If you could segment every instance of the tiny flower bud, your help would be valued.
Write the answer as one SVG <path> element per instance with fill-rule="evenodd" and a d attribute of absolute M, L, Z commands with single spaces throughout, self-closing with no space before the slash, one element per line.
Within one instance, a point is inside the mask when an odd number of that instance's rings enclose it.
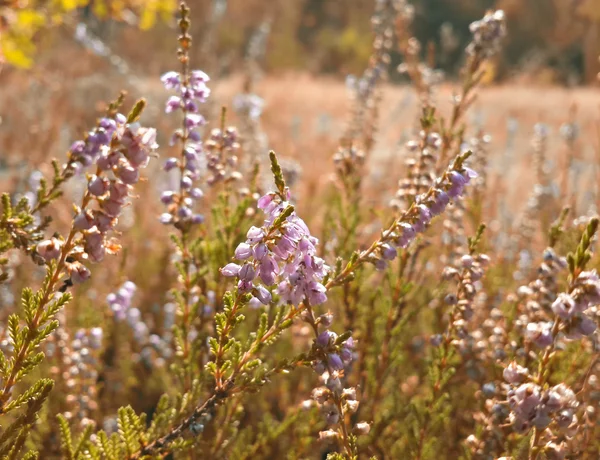
<path fill-rule="evenodd" d="M 330 429 L 331 430 L 321 431 L 319 433 L 319 440 L 323 441 L 328 440 L 326 441 L 337 439 L 339 436 L 338 432 Z"/>
<path fill-rule="evenodd" d="M 224 267 L 220 269 L 220 271 L 223 276 L 230 277 L 237 276 L 241 268 L 240 266 L 234 263 L 229 263 Z"/>
<path fill-rule="evenodd" d="M 319 318 L 319 324 L 326 328 L 330 327 L 332 325 L 333 319 L 333 314 L 329 313 L 328 313 L 321 315 Z"/>
<path fill-rule="evenodd" d="M 243 242 L 239 244 L 235 250 L 235 257 L 239 260 L 245 260 L 249 258 L 252 254 L 252 247 L 247 243 Z"/>
<path fill-rule="evenodd" d="M 71 279 L 73 283 L 78 284 L 82 283 L 86 281 L 90 278 L 91 274 L 89 270 L 85 266 L 79 262 L 75 262 L 73 263 L 67 264 L 67 269 L 69 273 Z"/>
<path fill-rule="evenodd" d="M 241 280 L 249 282 L 253 281 L 256 275 L 256 273 L 254 268 L 251 264 L 245 263 L 240 269 L 238 273 L 238 276 Z"/>
<path fill-rule="evenodd" d="M 176 194 L 172 191 L 164 191 L 161 195 L 161 202 L 164 204 L 171 204 Z"/>
<path fill-rule="evenodd" d="M 350 388 L 346 388 L 343 390 L 342 395 L 345 399 L 350 400 L 355 400 L 356 398 L 356 388 L 352 387 Z"/>
<path fill-rule="evenodd" d="M 360 401 L 354 400 L 347 400 L 346 402 L 348 410 L 350 413 L 354 413 L 358 410 L 359 402 Z"/>
<path fill-rule="evenodd" d="M 139 180 L 140 175 L 139 170 L 133 167 L 126 163 L 121 163 L 117 169 L 116 174 L 119 179 L 125 184 L 131 185 L 137 183 Z"/>
<path fill-rule="evenodd" d="M 271 293 L 264 287 L 264 286 L 260 285 L 256 287 L 255 297 L 264 305 L 269 305 L 272 299 Z"/>
<path fill-rule="evenodd" d="M 204 195 L 203 191 L 201 189 L 196 187 L 190 190 L 190 195 L 192 198 L 197 200 L 202 198 Z"/>
<path fill-rule="evenodd" d="M 95 196 L 99 196 L 103 195 L 108 191 L 109 187 L 109 182 L 107 179 L 94 175 L 90 179 L 88 185 L 88 189 L 91 194 Z"/>
<path fill-rule="evenodd" d="M 163 168 L 165 171 L 169 171 L 177 167 L 178 167 L 179 162 L 177 158 L 171 157 L 166 160 Z"/>
<path fill-rule="evenodd" d="M 356 434 L 361 435 L 365 435 L 369 433 L 371 428 L 369 423 L 365 422 L 360 422 L 355 425 L 353 432 L 354 431 Z"/>
<path fill-rule="evenodd" d="M 265 235 L 263 230 L 264 229 L 253 226 L 248 230 L 247 235 L 248 242 L 252 243 L 256 243 L 261 242 Z"/>
<path fill-rule="evenodd" d="M 50 261 L 59 257 L 61 253 L 61 249 L 64 243 L 56 238 L 51 238 L 50 240 L 46 240 L 39 243 L 36 248 L 38 254 L 47 261 Z"/>
<path fill-rule="evenodd" d="M 528 370 L 520 365 L 513 361 L 504 369 L 503 374 L 504 379 L 509 383 L 515 385 L 523 382 L 528 374 Z"/>
<path fill-rule="evenodd" d="M 89 212 L 85 211 L 80 213 L 75 216 L 73 223 L 75 229 L 80 230 L 87 230 L 94 226 L 94 218 Z"/>
<path fill-rule="evenodd" d="M 328 355 L 327 360 L 327 361 L 329 368 L 335 371 L 339 371 L 343 369 L 344 365 L 342 360 L 338 354 L 333 353 Z"/>

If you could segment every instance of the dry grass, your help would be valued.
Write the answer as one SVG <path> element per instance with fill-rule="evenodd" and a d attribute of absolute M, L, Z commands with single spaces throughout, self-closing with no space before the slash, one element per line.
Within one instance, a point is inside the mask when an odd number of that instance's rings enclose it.
<path fill-rule="evenodd" d="M 600 113 L 600 93 L 592 88 L 570 89 L 555 87 L 501 85 L 482 88 L 468 116 L 480 118 L 486 131 L 492 135 L 493 144 L 490 150 L 491 176 L 496 182 L 495 188 L 502 192 L 513 215 L 518 213 L 534 183 L 532 178 L 530 141 L 534 124 L 541 121 L 548 124 L 551 130 L 550 153 L 551 167 L 561 169 L 565 163 L 566 150 L 559 136 L 559 126 L 568 120 L 571 107 L 576 106 L 576 118 L 586 143 L 581 143 L 576 152 L 572 175 L 572 191 L 595 191 L 597 146 L 589 142 L 598 138 L 597 125 Z M 15 184 L 29 169 L 25 164 L 35 168 L 51 156 L 61 157 L 71 141 L 90 125 L 105 101 L 117 94 L 120 88 L 129 86 L 126 79 L 96 73 L 94 78 L 84 79 L 81 74 L 97 65 L 94 56 L 87 56 L 88 64 L 79 63 L 78 72 L 70 76 L 58 71 L 53 74 L 27 76 L 17 73 L 1 75 L 0 106 L 4 107 L 0 129 L 0 157 L 11 167 L 2 173 L 5 183 L 8 178 Z M 303 186 L 318 190 L 331 178 L 332 164 L 330 159 L 336 148 L 346 120 L 349 106 L 348 94 L 343 81 L 331 78 L 316 78 L 306 74 L 287 74 L 265 77 L 257 84 L 257 91 L 267 102 L 262 124 L 271 148 L 283 155 L 297 160 L 303 169 Z M 371 177 L 389 194 L 393 193 L 396 181 L 401 174 L 400 143 L 412 135 L 416 125 L 418 105 L 414 93 L 408 86 L 388 84 L 384 87 L 378 141 L 371 160 Z M 167 96 L 157 76 L 144 78 L 128 91 L 135 97 L 145 95 L 149 103 L 144 122 L 158 127 L 164 133 L 170 131 L 172 121 L 162 114 L 162 105 Z M 213 114 L 220 105 L 229 105 L 242 86 L 242 76 L 235 76 L 213 83 Z M 445 84 L 438 91 L 439 112 L 449 115 L 453 85 Z M 508 127 L 509 117 L 517 121 L 517 129 L 511 142 Z M 579 204 L 584 212 L 590 198 L 580 194 Z M 73 60 L 77 53 L 71 53 L 68 58 Z M 387 199 L 378 195 L 374 201 Z M 235 115 L 229 120 L 235 124 Z M 104 67 L 101 71 L 112 72 Z"/>

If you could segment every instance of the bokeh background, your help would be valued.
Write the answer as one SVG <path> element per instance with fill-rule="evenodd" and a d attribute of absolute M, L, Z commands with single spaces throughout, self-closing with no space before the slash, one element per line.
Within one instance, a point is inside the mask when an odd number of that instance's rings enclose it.
<path fill-rule="evenodd" d="M 489 133 L 493 140 L 489 155 L 500 198 L 496 207 L 508 226 L 525 205 L 522 186 L 533 186 L 531 140 L 536 123 L 543 123 L 550 132 L 547 167 L 570 177 L 575 204 L 583 212 L 597 206 L 598 122 L 600 95 L 596 86 L 600 49 L 600 0 L 415 0 L 412 33 L 422 44 L 422 58 L 445 74 L 436 99 L 441 113 L 448 116 L 465 57 L 464 49 L 470 38 L 469 24 L 492 8 L 502 8 L 507 16 L 508 36 L 501 52 L 488 66 L 478 98 L 467 120 Z M 176 67 L 176 0 L 0 0 L 0 43 L 3 57 L 0 72 L 0 185 L 12 190 L 27 189 L 32 171 L 43 170 L 49 157 L 62 158 L 73 140 L 81 137 L 106 105 L 124 89 L 130 102 L 142 96 L 149 100 L 143 122 L 159 128 L 159 141 L 164 147 L 173 122 L 162 111 L 167 95 L 159 80 L 162 73 Z M 367 65 L 373 42 L 370 20 L 376 0 L 191 0 L 192 65 L 210 73 L 212 94 L 206 118 L 218 122 L 221 106 L 229 108 L 228 122 L 236 124 L 234 101 L 237 94 L 251 91 L 263 100 L 260 127 L 265 152 L 270 147 L 292 162 L 292 167 L 302 178 L 298 186 L 313 193 L 326 183 L 333 168 L 331 160 L 347 122 L 350 103 L 346 86 L 347 75 L 360 75 Z M 387 85 L 383 89 L 379 130 L 369 169 L 374 186 L 373 202 L 389 199 L 402 172 L 402 144 L 414 134 L 420 104 L 406 76 L 396 70 L 402 56 L 393 47 Z M 582 140 L 567 158 L 560 131 L 564 123 L 576 124 Z M 158 174 L 154 187 L 160 191 L 162 182 Z"/>

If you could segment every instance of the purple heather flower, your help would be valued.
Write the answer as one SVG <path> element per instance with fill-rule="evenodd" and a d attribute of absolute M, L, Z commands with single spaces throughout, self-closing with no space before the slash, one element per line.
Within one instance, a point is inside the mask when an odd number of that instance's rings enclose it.
<path fill-rule="evenodd" d="M 166 73 L 161 77 L 161 81 L 162 81 L 166 89 L 173 89 L 178 90 L 181 83 L 181 79 L 179 73 L 172 71 Z"/>
<path fill-rule="evenodd" d="M 237 247 L 235 251 L 235 257 L 239 260 L 245 260 L 252 256 L 252 247 L 247 243 L 241 242 Z"/>
<path fill-rule="evenodd" d="M 237 276 L 241 268 L 240 266 L 234 263 L 230 263 L 220 269 L 220 271 L 223 276 L 230 277 Z"/>
<path fill-rule="evenodd" d="M 504 369 L 503 374 L 504 379 L 509 383 L 513 385 L 519 384 L 524 381 L 528 374 L 528 370 L 520 365 L 513 361 Z"/>
<path fill-rule="evenodd" d="M 86 281 L 90 278 L 91 274 L 88 268 L 79 262 L 74 262 L 67 265 L 68 272 L 73 283 L 80 284 Z"/>
<path fill-rule="evenodd" d="M 172 223 L 173 220 L 173 216 L 169 213 L 162 213 L 159 218 L 160 222 L 165 225 L 168 224 Z"/>
<path fill-rule="evenodd" d="M 192 210 L 188 207 L 185 206 L 181 206 L 177 211 L 177 213 L 178 217 L 185 220 L 191 218 L 193 214 Z"/>
<path fill-rule="evenodd" d="M 258 208 L 264 210 L 271 204 L 273 200 L 275 195 L 273 194 L 269 194 L 262 196 L 258 201 L 257 206 Z"/>
<path fill-rule="evenodd" d="M 271 294 L 264 286 L 258 285 L 255 292 L 255 297 L 264 305 L 269 305 L 272 300 L 272 298 Z"/>
<path fill-rule="evenodd" d="M 576 311 L 576 302 L 573 297 L 566 293 L 560 293 L 555 300 L 552 305 L 552 311 L 558 316 L 562 319 L 566 320 L 572 317 Z"/>
<path fill-rule="evenodd" d="M 197 161 L 198 159 L 198 151 L 197 151 L 195 146 L 191 145 L 187 145 L 184 150 L 184 155 L 186 160 L 189 161 Z"/>
<path fill-rule="evenodd" d="M 327 328 L 331 326 L 333 322 L 333 316 L 331 313 L 327 313 L 320 316 L 320 320 L 319 324 L 324 327 Z"/>
<path fill-rule="evenodd" d="M 446 191 L 447 195 L 451 198 L 456 198 L 463 194 L 464 188 L 467 183 L 469 179 L 469 176 L 466 176 L 456 171 L 452 171 L 447 175 L 451 185 Z"/>
<path fill-rule="evenodd" d="M 89 212 L 85 211 L 86 212 L 81 212 L 76 215 L 73 222 L 74 228 L 78 230 L 87 230 L 95 225 L 94 218 Z"/>
<path fill-rule="evenodd" d="M 332 405 L 326 413 L 325 416 L 326 423 L 330 425 L 334 425 L 338 423 L 339 421 L 340 415 L 336 407 Z"/>
<path fill-rule="evenodd" d="M 201 189 L 196 187 L 197 188 L 192 188 L 190 191 L 190 197 L 197 200 L 203 198 L 204 194 L 202 190 Z"/>
<path fill-rule="evenodd" d="M 186 175 L 182 177 L 180 183 L 182 189 L 189 189 L 192 187 L 193 183 L 192 179 L 188 176 Z"/>
<path fill-rule="evenodd" d="M 465 167 L 463 172 L 462 174 L 465 179 L 465 184 L 469 182 L 470 182 L 470 180 L 478 177 L 478 173 L 472 169 L 467 167 Z"/>
<path fill-rule="evenodd" d="M 97 350 L 97 349 L 101 348 L 102 344 L 103 332 L 102 328 L 98 327 L 94 327 L 90 329 L 89 339 L 90 347 Z"/>
<path fill-rule="evenodd" d="M 443 336 L 440 334 L 435 334 L 430 337 L 430 342 L 433 347 L 437 347 L 440 346 L 443 340 Z"/>
<path fill-rule="evenodd" d="M 170 204 L 173 202 L 174 198 L 176 195 L 174 191 L 164 191 L 161 195 L 161 202 L 164 204 Z"/>
<path fill-rule="evenodd" d="M 458 172 L 453 170 L 448 173 L 448 178 L 452 186 L 462 186 L 466 185 L 468 178 L 464 175 Z"/>
<path fill-rule="evenodd" d="M 266 257 L 259 266 L 259 276 L 265 285 L 270 286 L 275 285 L 275 277 L 277 274 L 277 266 L 272 257 Z"/>
<path fill-rule="evenodd" d="M 325 330 L 318 335 L 315 341 L 318 346 L 322 348 L 325 348 L 334 343 L 337 338 L 337 334 L 331 331 L 327 330 Z"/>
<path fill-rule="evenodd" d="M 343 346 L 348 349 L 353 350 L 355 345 L 353 337 L 349 337 L 344 343 L 343 341 Z"/>
<path fill-rule="evenodd" d="M 166 160 L 163 168 L 165 171 L 169 171 L 179 166 L 179 161 L 177 158 L 171 157 Z"/>
<path fill-rule="evenodd" d="M 596 322 L 585 315 L 581 315 L 579 323 L 577 325 L 578 330 L 583 336 L 588 336 L 594 333 L 597 328 Z"/>
<path fill-rule="evenodd" d="M 316 361 L 312 363 L 313 370 L 318 374 L 321 375 L 326 371 L 326 367 L 324 363 L 321 361 Z"/>
<path fill-rule="evenodd" d="M 246 235 L 249 243 L 256 243 L 260 242 L 264 238 L 265 234 L 264 230 L 262 228 L 258 228 L 258 227 L 253 226 L 248 230 L 247 235 Z"/>
<path fill-rule="evenodd" d="M 346 347 L 342 347 L 340 351 L 340 356 L 343 362 L 346 363 L 352 362 L 351 361 L 353 357 L 353 353 L 351 349 Z"/>
<path fill-rule="evenodd" d="M 189 113 L 197 113 L 199 109 L 198 105 L 195 101 L 190 99 L 186 99 L 184 102 L 184 109 Z"/>
<path fill-rule="evenodd" d="M 193 214 L 191 218 L 191 222 L 194 224 L 202 224 L 205 220 L 204 215 L 200 214 Z"/>
<path fill-rule="evenodd" d="M 540 390 L 539 386 L 530 383 L 526 383 L 520 385 L 509 398 L 509 402 L 514 411 L 523 418 L 528 419 L 534 414 L 537 407 L 541 401 Z"/>
<path fill-rule="evenodd" d="M 139 180 L 140 175 L 139 170 L 133 167 L 130 164 L 122 162 L 118 167 L 116 171 L 117 176 L 123 183 L 131 185 L 137 183 Z"/>
<path fill-rule="evenodd" d="M 318 282 L 313 280 L 314 281 L 310 281 L 307 287 L 307 296 L 309 301 L 311 305 L 318 305 L 323 303 L 327 301 L 326 292 L 326 288 L 322 284 Z"/>
<path fill-rule="evenodd" d="M 193 129 L 204 124 L 205 124 L 205 122 L 204 117 L 198 114 L 187 114 L 185 118 L 185 124 L 188 129 Z"/>
<path fill-rule="evenodd" d="M 120 157 L 118 153 L 114 151 L 107 150 L 102 153 L 98 159 L 97 164 L 100 169 L 104 171 L 108 171 L 115 167 L 118 163 Z"/>
<path fill-rule="evenodd" d="M 574 340 L 579 339 L 584 336 L 588 336 L 594 333 L 597 327 L 596 323 L 585 314 L 579 313 L 573 318 L 568 326 L 566 335 L 568 339 Z"/>
<path fill-rule="evenodd" d="M 461 266 L 466 269 L 471 268 L 473 264 L 473 257 L 467 254 L 461 257 L 460 262 Z"/>
<path fill-rule="evenodd" d="M 435 196 L 433 200 L 429 205 L 429 209 L 432 215 L 432 216 L 436 216 L 442 213 L 446 208 L 449 203 L 450 199 L 447 193 L 441 190 L 437 190 Z"/>
<path fill-rule="evenodd" d="M 268 249 L 266 245 L 264 243 L 260 243 L 255 246 L 253 250 L 254 256 L 258 261 L 262 261 L 268 253 Z"/>
<path fill-rule="evenodd" d="M 88 183 L 88 189 L 91 194 L 95 196 L 102 196 L 108 191 L 109 187 L 109 181 L 105 178 L 100 177 L 93 175 L 90 179 Z"/>
<path fill-rule="evenodd" d="M 100 145 L 106 145 L 110 143 L 112 137 L 111 134 L 102 128 L 98 128 L 90 140 L 93 143 Z"/>
<path fill-rule="evenodd" d="M 121 182 L 111 181 L 109 189 L 109 199 L 114 201 L 118 201 L 127 198 L 129 191 L 129 186 Z"/>
<path fill-rule="evenodd" d="M 549 346 L 553 343 L 553 338 L 551 330 L 552 328 L 552 323 L 528 323 L 526 331 L 526 336 L 537 346 L 541 348 L 545 348 Z"/>
<path fill-rule="evenodd" d="M 69 150 L 73 156 L 77 156 L 82 155 L 85 149 L 86 145 L 84 141 L 80 140 L 74 142 L 71 146 Z"/>
<path fill-rule="evenodd" d="M 395 248 L 388 244 L 383 244 L 381 250 L 382 248 L 382 257 L 387 260 L 393 260 L 395 259 L 397 255 L 397 251 Z"/>
<path fill-rule="evenodd" d="M 329 374 L 328 379 L 327 377 L 326 385 L 328 389 L 334 392 L 339 392 L 343 389 L 342 384 L 337 371 L 333 371 L 335 372 Z"/>
<path fill-rule="evenodd" d="M 167 114 L 172 112 L 181 108 L 181 98 L 177 96 L 172 96 L 167 100 L 165 111 Z"/>
<path fill-rule="evenodd" d="M 253 296 L 254 297 L 251 297 L 248 303 L 248 306 L 253 309 L 257 309 L 264 305 L 258 298 Z"/>
<path fill-rule="evenodd" d="M 330 354 L 328 354 L 327 359 L 327 363 L 329 368 L 334 371 L 338 371 L 343 370 L 344 366 L 343 362 L 339 355 L 334 353 Z"/>
<path fill-rule="evenodd" d="M 195 85 L 201 82 L 205 83 L 209 81 L 210 81 L 210 77 L 204 72 L 200 70 L 193 70 L 191 73 L 190 81 L 192 85 Z"/>
<path fill-rule="evenodd" d="M 106 232 L 112 228 L 113 228 L 116 222 L 116 219 L 100 211 L 96 211 L 98 212 L 94 212 L 94 225 L 102 232 Z"/>
<path fill-rule="evenodd" d="M 240 279 L 238 282 L 237 288 L 240 293 L 247 293 L 251 291 L 253 287 L 252 281 L 248 281 Z"/>
<path fill-rule="evenodd" d="M 419 214 L 419 220 L 423 225 L 427 225 L 431 220 L 432 216 L 430 210 L 423 204 L 419 204 L 417 207 Z"/>
<path fill-rule="evenodd" d="M 326 301 L 325 287 L 319 282 L 325 275 L 328 268 L 320 258 L 316 257 L 316 249 L 317 239 L 311 236 L 305 223 L 293 212 L 279 228 L 270 228 L 276 217 L 288 207 L 287 202 L 277 201 L 278 195 L 268 194 L 259 199 L 259 206 L 263 207 L 267 216 L 264 228 L 252 227 L 248 230 L 246 242 L 240 244 L 236 250 L 236 257 L 240 260 L 245 260 L 254 256 L 259 277 L 266 286 L 275 286 L 278 274 L 281 278 L 277 285 L 277 292 L 280 296 L 282 302 L 298 305 L 305 299 L 315 306 Z M 248 282 L 253 282 L 255 278 L 255 269 L 248 264 L 249 268 L 238 274 L 241 281 Z M 265 241 L 266 234 L 271 238 Z M 248 289 L 244 284 L 243 288 Z"/>
<path fill-rule="evenodd" d="M 100 205 L 103 211 L 108 215 L 114 217 L 118 216 L 125 202 L 120 200 L 105 199 L 101 201 Z"/>
<path fill-rule="evenodd" d="M 383 271 L 387 269 L 388 265 L 387 261 L 383 259 L 376 259 L 374 265 L 377 271 Z"/>
<path fill-rule="evenodd" d="M 47 261 L 50 261 L 59 257 L 61 253 L 61 249 L 64 243 L 56 238 L 51 238 L 51 239 L 43 241 L 37 245 L 36 250 L 39 255 Z"/>
<path fill-rule="evenodd" d="M 404 248 L 408 246 L 412 242 L 416 235 L 416 232 L 413 226 L 407 223 L 403 222 L 399 224 L 399 231 L 401 232 L 397 240 L 398 246 Z"/>
<path fill-rule="evenodd" d="M 252 282 L 256 276 L 256 273 L 254 267 L 250 264 L 247 263 L 242 266 L 239 271 L 237 275 L 240 279 L 240 280 L 248 282 Z"/>

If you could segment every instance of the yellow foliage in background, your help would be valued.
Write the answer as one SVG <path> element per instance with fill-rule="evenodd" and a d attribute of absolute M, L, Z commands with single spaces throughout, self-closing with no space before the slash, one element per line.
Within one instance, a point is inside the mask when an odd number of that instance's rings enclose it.
<path fill-rule="evenodd" d="M 0 32 L 0 52 L 7 63 L 20 67 L 29 67 L 32 63 L 31 56 L 35 48 L 32 41 L 33 36 L 38 29 L 46 22 L 44 15 L 37 11 L 28 9 L 14 12 L 14 16 L 11 18 L 13 22 L 9 28 Z"/>
<path fill-rule="evenodd" d="M 13 2 L 6 6 L 0 7 L 0 61 L 4 60 L 11 65 L 22 68 L 27 68 L 32 66 L 35 49 L 34 36 L 40 29 L 57 25 L 61 23 L 72 13 L 77 9 L 92 4 L 93 13 L 100 18 L 122 19 L 122 15 L 126 10 L 135 12 L 139 18 L 139 28 L 144 29 L 149 29 L 159 20 L 167 21 L 172 17 L 177 6 L 177 0 L 93 0 L 63 0 L 54 0 L 42 1 L 25 1 Z"/>

